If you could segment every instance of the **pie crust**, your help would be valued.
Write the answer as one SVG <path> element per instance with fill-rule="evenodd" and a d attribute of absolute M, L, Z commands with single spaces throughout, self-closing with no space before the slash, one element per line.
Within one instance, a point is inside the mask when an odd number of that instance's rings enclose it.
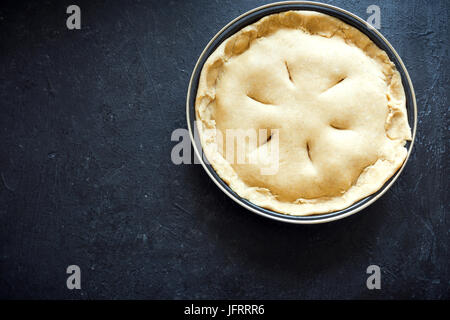
<path fill-rule="evenodd" d="M 242 29 L 224 41 L 209 57 L 204 65 L 200 76 L 195 105 L 197 127 L 202 147 L 207 159 L 221 178 L 240 196 L 259 206 L 289 215 L 313 215 L 341 210 L 374 193 L 401 167 L 407 155 L 405 143 L 412 138 L 407 116 L 404 91 L 399 73 L 385 52 L 378 47 L 362 32 L 336 18 L 313 11 L 288 11 L 270 15 Z M 250 139 L 242 140 L 245 163 L 236 161 L 236 154 L 230 159 L 223 149 L 230 129 L 253 130 L 258 133 L 257 145 L 251 144 Z M 271 145 L 278 142 L 278 160 L 275 173 L 264 174 L 262 169 L 270 165 L 269 156 Z M 266 129 L 269 133 L 263 137 L 260 129 Z"/>

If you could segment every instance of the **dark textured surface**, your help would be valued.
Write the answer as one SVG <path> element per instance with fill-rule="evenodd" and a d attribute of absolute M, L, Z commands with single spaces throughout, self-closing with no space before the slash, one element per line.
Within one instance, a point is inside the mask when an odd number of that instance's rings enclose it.
<path fill-rule="evenodd" d="M 199 165 L 174 165 L 170 159 L 172 130 L 185 127 L 185 97 L 190 74 L 199 55 L 211 37 L 232 18 L 265 2 L 261 1 L 68 1 L 2 2 L 0 12 L 0 95 L 0 298 L 283 298 L 450 298 L 448 198 L 448 88 L 449 82 L 448 33 L 449 2 L 445 1 L 378 1 L 381 11 L 381 31 L 397 50 L 407 67 L 415 86 L 419 112 L 417 139 L 410 160 L 397 182 L 381 199 L 364 211 L 338 222 L 311 226 L 286 225 L 268 220 L 246 211 L 225 196 L 213 183 Z M 68 31 L 65 24 L 67 5 L 77 3 L 82 9 L 82 30 Z M 366 267 L 372 264 L 380 265 L 382 272 L 382 290 L 369 291 L 366 287 Z M 72 264 L 80 265 L 82 272 L 82 291 L 66 289 L 66 267 Z M 362 17 L 367 17 L 366 8 L 374 2 L 370 1 L 329 1 Z"/>

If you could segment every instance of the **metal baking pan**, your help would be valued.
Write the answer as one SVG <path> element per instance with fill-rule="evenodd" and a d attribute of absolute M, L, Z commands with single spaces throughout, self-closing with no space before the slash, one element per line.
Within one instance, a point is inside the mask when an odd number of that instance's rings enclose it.
<path fill-rule="evenodd" d="M 380 33 L 361 18 L 347 11 L 337 7 L 322 3 L 302 1 L 290 1 L 273 3 L 256 8 L 245 13 L 233 20 L 220 30 L 209 42 L 201 54 L 195 66 L 191 76 L 187 94 L 187 118 L 188 128 L 195 152 L 205 170 L 218 187 L 232 199 L 247 209 L 262 216 L 279 221 L 298 224 L 311 224 L 329 222 L 349 216 L 360 211 L 376 201 L 389 189 L 402 172 L 410 155 L 416 135 L 417 115 L 416 99 L 412 83 L 407 71 L 401 59 L 393 47 Z M 201 141 L 194 141 L 195 102 L 199 78 L 203 66 L 210 54 L 226 39 L 244 27 L 257 21 L 264 16 L 290 10 L 306 10 L 319 12 L 333 16 L 356 28 L 366 35 L 377 45 L 388 54 L 389 58 L 394 62 L 401 76 L 406 98 L 406 106 L 408 114 L 408 119 L 412 132 L 412 140 L 406 143 L 406 147 L 408 151 L 405 161 L 401 167 L 377 192 L 362 199 L 347 208 L 333 212 L 308 216 L 296 216 L 283 214 L 258 206 L 236 194 L 218 175 L 210 164 L 203 162 Z"/>

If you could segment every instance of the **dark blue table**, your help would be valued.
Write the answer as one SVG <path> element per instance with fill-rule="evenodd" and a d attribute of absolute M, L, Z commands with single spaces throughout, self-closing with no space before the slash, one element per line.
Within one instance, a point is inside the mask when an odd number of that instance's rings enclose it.
<path fill-rule="evenodd" d="M 310 226 L 286 225 L 265 219 L 243 209 L 228 198 L 217 188 L 199 165 L 175 165 L 171 162 L 172 132 L 178 128 L 186 128 L 185 99 L 190 74 L 199 55 L 212 36 L 232 18 L 266 1 L 62 1 L 3 1 L 0 10 L 0 174 L 0 298 L 203 298 L 330 299 L 450 298 L 448 191 L 449 91 L 449 1 L 328 1 L 363 17 L 367 17 L 366 8 L 375 3 L 381 8 L 381 31 L 396 49 L 407 66 L 416 90 L 419 114 L 417 138 L 412 155 L 403 173 L 391 189 L 373 205 L 356 215 L 334 223 Z M 81 30 L 67 30 L 66 25 L 66 7 L 76 3 L 81 9 Z M 81 269 L 81 290 L 68 290 L 66 286 L 66 267 L 77 264 Z M 368 290 L 366 268 L 373 263 L 381 268 L 381 290 Z"/>

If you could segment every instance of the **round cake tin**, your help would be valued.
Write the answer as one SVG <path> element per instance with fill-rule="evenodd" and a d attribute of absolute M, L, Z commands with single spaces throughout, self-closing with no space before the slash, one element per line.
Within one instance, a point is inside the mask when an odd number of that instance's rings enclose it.
<path fill-rule="evenodd" d="M 360 211 L 376 201 L 389 189 L 402 172 L 410 155 L 416 134 L 417 118 L 417 110 L 415 94 L 411 80 L 401 59 L 390 43 L 384 38 L 382 34 L 361 18 L 347 11 L 337 7 L 322 3 L 303 1 L 287 1 L 274 3 L 262 6 L 249 11 L 234 19 L 219 31 L 209 42 L 201 54 L 195 66 L 190 79 L 187 95 L 187 122 L 192 143 L 196 154 L 206 172 L 220 189 L 232 199 L 247 209 L 262 216 L 279 221 L 298 224 L 313 224 L 334 221 L 351 215 Z M 406 104 L 408 119 L 412 132 L 412 140 L 406 143 L 407 156 L 401 168 L 375 193 L 364 198 L 344 209 L 328 213 L 306 216 L 296 216 L 283 214 L 258 206 L 236 194 L 218 175 L 210 164 L 203 160 L 202 147 L 199 139 L 194 139 L 194 129 L 196 117 L 195 110 L 195 101 L 197 92 L 198 82 L 202 68 L 207 59 L 223 41 L 244 27 L 257 21 L 264 16 L 290 10 L 306 10 L 319 12 L 333 16 L 356 28 L 366 35 L 385 52 L 394 63 L 401 76 L 406 96 Z"/>

